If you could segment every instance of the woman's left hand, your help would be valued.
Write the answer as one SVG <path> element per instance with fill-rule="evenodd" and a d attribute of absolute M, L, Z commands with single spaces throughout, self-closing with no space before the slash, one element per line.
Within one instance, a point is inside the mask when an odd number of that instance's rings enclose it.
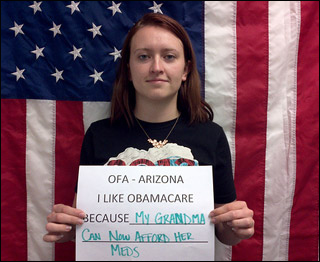
<path fill-rule="evenodd" d="M 245 201 L 235 201 L 230 203 L 222 205 L 210 212 L 209 215 L 212 223 L 217 224 L 222 223 L 225 227 L 229 227 L 233 232 L 239 239 L 247 239 L 251 237 L 254 233 L 254 221 L 253 216 L 254 212 L 248 208 Z"/>

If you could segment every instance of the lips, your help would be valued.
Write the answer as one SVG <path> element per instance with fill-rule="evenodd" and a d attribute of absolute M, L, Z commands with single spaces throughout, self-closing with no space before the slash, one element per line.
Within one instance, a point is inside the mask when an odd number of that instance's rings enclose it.
<path fill-rule="evenodd" d="M 168 80 L 162 79 L 149 79 L 151 80 L 147 80 L 147 82 L 168 82 Z"/>

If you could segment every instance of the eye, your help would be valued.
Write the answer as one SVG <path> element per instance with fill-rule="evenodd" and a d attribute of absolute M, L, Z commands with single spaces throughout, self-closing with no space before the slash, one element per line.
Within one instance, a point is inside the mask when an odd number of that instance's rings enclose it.
<path fill-rule="evenodd" d="M 171 61 L 175 59 L 177 57 L 175 55 L 169 54 L 164 57 L 164 58 L 169 61 Z"/>
<path fill-rule="evenodd" d="M 140 55 L 138 57 L 139 60 L 144 61 L 148 59 L 150 57 L 148 55 L 144 54 Z"/>

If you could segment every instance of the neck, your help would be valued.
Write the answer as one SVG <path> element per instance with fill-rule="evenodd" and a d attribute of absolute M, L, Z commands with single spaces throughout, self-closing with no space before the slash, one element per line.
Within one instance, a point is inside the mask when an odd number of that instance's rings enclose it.
<path fill-rule="evenodd" d="M 141 102 L 137 101 L 136 106 L 134 110 L 134 115 L 139 119 L 148 122 L 158 123 L 172 120 L 178 117 L 180 114 L 177 108 L 177 104 L 176 101 L 165 103 L 162 101 L 157 103 L 156 101 L 150 101 L 152 102 L 147 101 Z"/>

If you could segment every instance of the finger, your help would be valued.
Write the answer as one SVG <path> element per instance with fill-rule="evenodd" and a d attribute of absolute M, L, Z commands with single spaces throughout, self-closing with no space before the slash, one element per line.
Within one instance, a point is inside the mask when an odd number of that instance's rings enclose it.
<path fill-rule="evenodd" d="M 61 233 L 68 232 L 72 230 L 72 226 L 63 224 L 49 223 L 47 223 L 46 228 L 46 230 L 50 233 Z"/>
<path fill-rule="evenodd" d="M 72 216 L 76 216 L 81 218 L 85 218 L 85 212 L 82 211 L 82 210 L 69 206 L 61 204 L 58 204 L 53 206 L 53 210 L 52 211 L 56 213 L 63 213 L 68 214 Z"/>
<path fill-rule="evenodd" d="M 234 227 L 238 228 L 245 229 L 249 228 L 254 227 L 254 220 L 251 218 L 241 218 L 243 219 L 239 219 L 227 222 L 225 223 L 230 227 Z"/>
<path fill-rule="evenodd" d="M 253 211 L 248 208 L 245 202 L 241 201 L 237 201 L 230 203 L 215 209 L 209 213 L 209 217 L 211 218 L 211 222 L 216 224 L 216 223 L 232 221 L 232 220 L 244 218 L 252 218 L 253 216 Z"/>
<path fill-rule="evenodd" d="M 46 234 L 45 236 L 44 234 L 43 240 L 46 242 L 56 242 L 63 238 L 65 236 L 61 234 L 57 235 L 53 234 Z"/>
<path fill-rule="evenodd" d="M 211 211 L 209 215 L 212 216 L 217 216 L 230 211 L 240 209 L 247 208 L 246 202 L 244 201 L 236 201 L 229 203 L 217 208 L 216 208 L 212 211 Z"/>
<path fill-rule="evenodd" d="M 241 219 L 241 218 L 245 217 L 242 210 L 234 210 L 223 213 L 219 215 L 211 216 L 210 218 L 212 223 L 217 224 L 217 223 L 230 222 L 237 219 Z"/>
<path fill-rule="evenodd" d="M 80 225 L 84 223 L 83 219 L 76 216 L 71 215 L 63 213 L 58 213 L 52 212 L 52 213 L 48 215 L 47 220 L 49 223 L 52 222 L 63 224 L 78 225 Z"/>
<path fill-rule="evenodd" d="M 241 239 L 247 239 L 253 236 L 254 232 L 254 228 L 250 228 L 246 229 L 238 228 L 235 227 L 233 228 L 232 229 L 237 236 L 238 237 Z"/>

